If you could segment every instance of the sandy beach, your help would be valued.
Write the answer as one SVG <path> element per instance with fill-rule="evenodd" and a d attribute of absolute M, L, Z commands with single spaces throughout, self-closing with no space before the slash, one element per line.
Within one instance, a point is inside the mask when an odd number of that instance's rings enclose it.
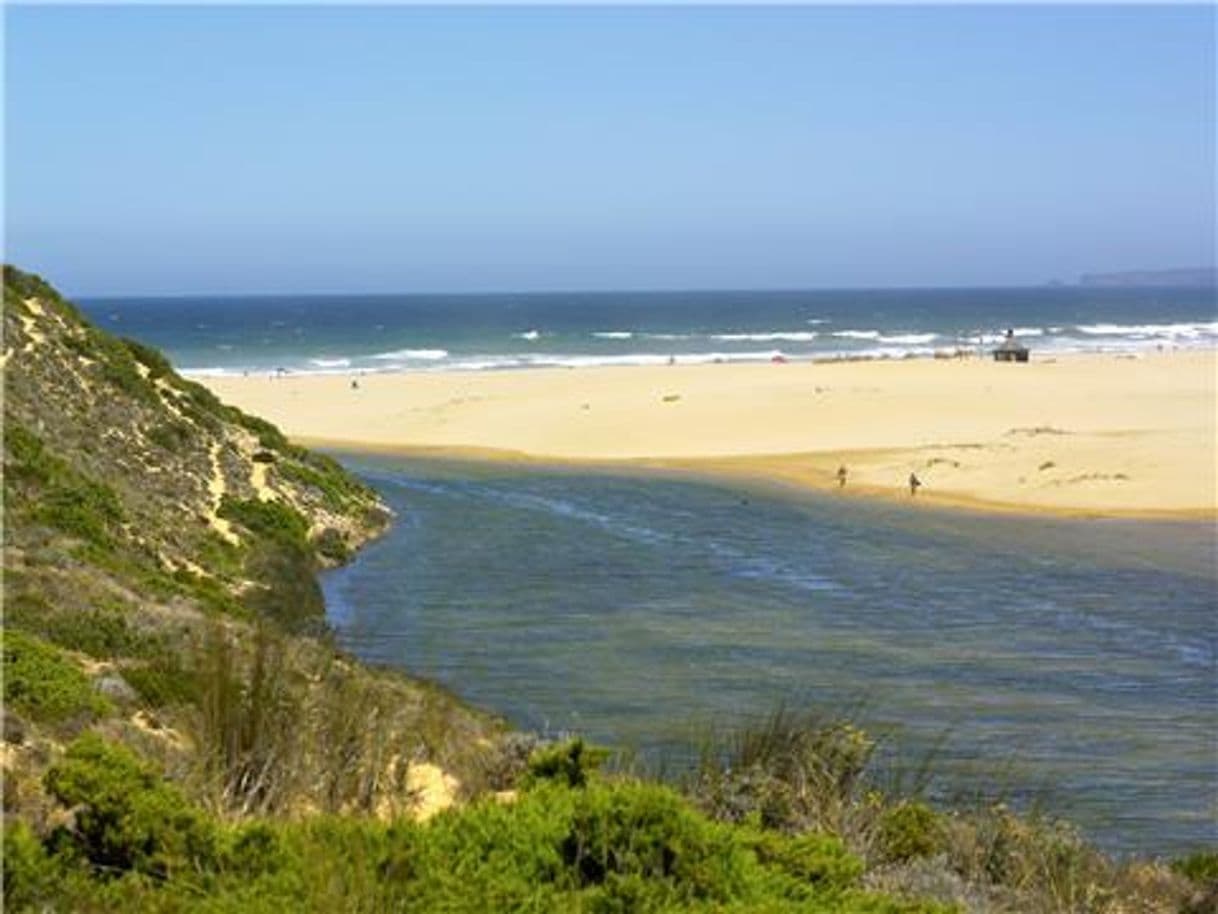
<path fill-rule="evenodd" d="M 915 502 L 1001 510 L 1111 516 L 1213 517 L 1216 513 L 1215 410 L 1216 359 L 1213 350 L 1123 355 L 1084 355 L 1005 365 L 978 359 L 925 359 L 816 363 L 545 369 L 493 372 L 426 372 L 362 376 L 357 390 L 345 376 L 207 378 L 205 383 L 226 401 L 270 419 L 302 443 L 362 450 L 426 450 L 464 456 L 690 471 L 836 490 L 844 497 L 884 497 L 910 501 L 907 479 L 914 472 L 923 483 Z M 847 467 L 847 485 L 839 490 L 837 470 Z"/>

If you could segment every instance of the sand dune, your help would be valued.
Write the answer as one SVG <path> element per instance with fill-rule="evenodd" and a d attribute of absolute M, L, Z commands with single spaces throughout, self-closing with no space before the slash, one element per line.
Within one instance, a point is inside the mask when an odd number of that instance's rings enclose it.
<path fill-rule="evenodd" d="M 1215 515 L 1215 352 L 1175 352 L 1129 356 L 1076 356 L 1015 365 L 973 359 L 527 370 L 507 372 L 421 373 L 364 376 L 357 391 L 343 377 L 219 378 L 205 382 L 222 398 L 279 423 L 290 436 L 312 443 L 371 449 L 429 449 L 492 457 L 620 464 L 697 471 L 837 489 L 836 470 L 844 463 L 849 474 L 842 496 L 867 495 L 909 499 L 906 481 L 914 471 L 923 483 L 916 503 L 966 504 L 985 508 L 1121 515 Z"/>

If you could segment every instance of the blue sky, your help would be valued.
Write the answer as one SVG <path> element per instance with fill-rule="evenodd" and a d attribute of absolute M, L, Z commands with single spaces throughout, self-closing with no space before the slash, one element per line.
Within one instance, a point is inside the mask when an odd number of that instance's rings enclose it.
<path fill-rule="evenodd" d="M 1203 265 L 1214 262 L 1215 10 L 1211 7 L 1039 7 L 841 8 L 837 7 L 564 9 L 7 7 L 5 256 L 79 295 L 125 293 L 819 287 L 1038 283 L 1090 271 Z"/>

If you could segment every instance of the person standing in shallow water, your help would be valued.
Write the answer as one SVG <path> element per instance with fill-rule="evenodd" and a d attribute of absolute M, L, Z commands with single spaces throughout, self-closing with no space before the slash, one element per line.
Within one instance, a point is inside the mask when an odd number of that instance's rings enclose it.
<path fill-rule="evenodd" d="M 914 472 L 911 472 L 909 479 L 910 496 L 916 496 L 918 488 L 923 484 L 921 482 Z"/>
<path fill-rule="evenodd" d="M 844 465 L 841 465 L 838 470 L 836 475 L 839 483 L 839 489 L 844 487 L 846 483 L 848 474 L 847 469 Z"/>

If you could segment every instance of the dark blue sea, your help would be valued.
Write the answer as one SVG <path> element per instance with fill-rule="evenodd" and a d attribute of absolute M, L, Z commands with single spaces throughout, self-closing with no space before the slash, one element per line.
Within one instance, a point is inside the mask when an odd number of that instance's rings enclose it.
<path fill-rule="evenodd" d="M 481 370 L 513 367 L 654 364 L 674 358 L 679 362 L 766 361 L 779 354 L 791 359 L 861 357 L 894 358 L 986 349 L 1010 328 L 1039 355 L 1095 350 L 1121 352 L 1158 348 L 1213 346 L 1218 340 L 1218 310 L 1213 289 L 1115 289 L 1062 287 L 1058 288 L 535 294 L 132 298 L 83 300 L 80 305 L 103 328 L 147 341 L 167 351 L 181 370 L 200 375 L 282 370 L 318 373 L 350 373 L 407 370 Z"/>

